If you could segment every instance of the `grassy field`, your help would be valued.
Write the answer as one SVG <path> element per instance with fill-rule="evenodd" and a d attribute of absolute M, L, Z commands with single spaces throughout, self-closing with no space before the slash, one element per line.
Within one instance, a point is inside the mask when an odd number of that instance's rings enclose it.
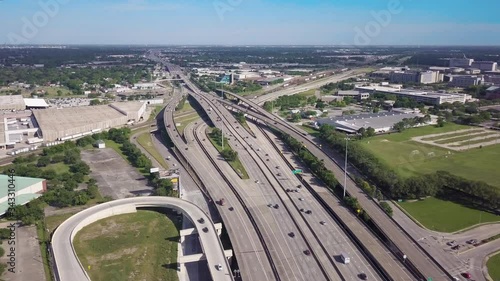
<path fill-rule="evenodd" d="M 500 280 L 500 253 L 497 254 L 489 259 L 488 260 L 487 264 L 488 272 L 491 278 L 495 281 L 496 281 Z"/>
<path fill-rule="evenodd" d="M 155 147 L 153 143 L 151 137 L 151 133 L 150 135 L 149 131 L 142 134 L 137 137 L 137 142 L 151 155 L 156 159 L 156 161 L 160 163 L 163 167 L 163 168 L 168 169 L 168 165 L 165 160 L 160 154 Z"/>
<path fill-rule="evenodd" d="M 69 166 L 63 163 L 64 162 L 60 162 L 58 163 L 50 164 L 45 167 L 40 168 L 43 170 L 52 169 L 58 174 L 62 174 L 66 172 L 69 172 Z"/>
<path fill-rule="evenodd" d="M 70 212 L 72 213 L 69 213 L 58 215 L 49 216 L 45 218 L 45 221 L 46 227 L 49 231 L 49 233 L 51 233 L 63 222 L 70 217 L 76 213 L 74 212 Z"/>
<path fill-rule="evenodd" d="M 150 121 L 154 120 L 157 114 L 159 114 L 164 107 L 164 105 L 158 105 L 154 107 L 152 111 L 148 120 L 149 121 Z"/>
<path fill-rule="evenodd" d="M 307 97 L 315 95 L 317 89 L 312 89 L 308 90 L 304 92 L 299 93 L 296 95 Z"/>
<path fill-rule="evenodd" d="M 241 172 L 241 178 L 244 179 L 249 179 L 248 173 L 247 172 L 245 168 L 241 162 L 238 157 L 237 157 L 235 161 L 228 161 L 228 164 L 236 171 Z M 210 137 L 207 138 L 210 140 L 210 141 L 219 152 L 222 151 L 222 147 L 217 143 Z M 230 147 L 228 144 L 225 144 L 225 148 Z M 225 137 L 224 140 L 226 139 Z"/>
<path fill-rule="evenodd" d="M 450 151 L 446 149 L 416 142 L 410 140 L 412 137 L 449 132 L 462 129 L 466 129 L 470 127 L 453 124 L 447 124 L 444 128 L 438 128 L 433 126 L 429 126 L 407 130 L 401 133 L 394 133 L 387 135 L 383 135 L 365 139 L 359 142 L 368 149 L 383 162 L 397 171 L 401 176 L 406 177 L 419 174 L 425 174 L 432 173 L 438 170 L 448 171 L 453 174 L 473 180 L 479 180 L 484 181 L 492 185 L 500 187 L 500 178 L 497 174 L 498 159 L 500 158 L 500 145 L 494 145 L 481 148 L 476 148 L 461 152 Z"/>
<path fill-rule="evenodd" d="M 445 144 L 457 142 L 461 142 L 465 141 L 478 137 L 484 137 L 493 135 L 497 135 L 496 134 L 495 132 L 488 132 L 484 133 L 480 133 L 463 136 L 454 137 L 437 141 L 435 141 L 435 143 L 440 144 Z"/>
<path fill-rule="evenodd" d="M 434 198 L 426 198 L 428 199 L 414 202 L 402 202 L 398 204 L 409 213 L 424 226 L 429 229 L 442 232 L 454 232 L 480 223 L 500 221 L 500 217 L 493 214 L 465 207 L 459 204 Z"/>
<path fill-rule="evenodd" d="M 177 273 L 177 245 L 179 237 L 179 232 L 173 221 L 163 214 L 150 211 L 138 211 L 138 213 L 115 216 L 98 221 L 82 229 L 75 237 L 74 241 L 75 249 L 83 265 L 87 270 L 92 280 L 114 281 L 135 280 L 164 280 L 171 281 L 178 280 Z"/>

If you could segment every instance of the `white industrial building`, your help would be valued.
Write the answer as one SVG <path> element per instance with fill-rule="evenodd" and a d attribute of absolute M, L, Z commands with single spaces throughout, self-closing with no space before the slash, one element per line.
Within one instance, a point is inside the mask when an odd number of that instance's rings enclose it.
<path fill-rule="evenodd" d="M 380 113 L 356 115 L 351 115 L 321 119 L 316 122 L 318 126 L 325 124 L 333 125 L 338 130 L 344 131 L 350 133 L 356 133 L 359 129 L 364 128 L 366 129 L 370 127 L 374 129 L 377 132 L 386 132 L 391 131 L 394 125 L 406 118 L 411 119 L 415 117 L 423 117 L 423 115 L 416 113 L 394 112 L 383 112 L 385 113 Z"/>
<path fill-rule="evenodd" d="M 10 110 L 8 111 L 17 110 L 24 110 L 26 107 L 23 97 L 20 95 L 5 95 L 0 96 L 0 110 Z"/>
<path fill-rule="evenodd" d="M 14 176 L 15 205 L 24 205 L 33 200 L 41 196 L 43 192 L 47 191 L 46 183 L 45 179 L 21 177 Z M 4 215 L 8 211 L 9 207 L 8 200 L 8 192 L 9 192 L 7 184 L 10 178 L 6 175 L 0 175 L 0 182 L 5 183 L 5 187 L 0 188 L 0 215 Z"/>
<path fill-rule="evenodd" d="M 451 93 L 431 92 L 419 91 L 405 90 L 398 88 L 394 88 L 387 86 L 382 86 L 375 84 L 368 86 L 358 86 L 354 88 L 362 93 L 373 93 L 378 92 L 386 94 L 392 94 L 398 97 L 406 97 L 422 103 L 439 105 L 443 103 L 448 103 L 459 102 L 464 103 L 472 98 L 470 95 L 456 93 L 450 94 Z"/>

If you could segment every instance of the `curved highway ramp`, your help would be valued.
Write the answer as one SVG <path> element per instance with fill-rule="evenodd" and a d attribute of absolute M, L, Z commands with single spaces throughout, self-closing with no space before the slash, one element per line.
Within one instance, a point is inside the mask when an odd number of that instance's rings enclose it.
<path fill-rule="evenodd" d="M 89 281 L 90 278 L 77 257 L 73 244 L 73 240 L 76 234 L 84 227 L 99 220 L 112 216 L 136 212 L 136 209 L 141 207 L 156 208 L 169 208 L 177 210 L 181 212 L 192 221 L 199 235 L 204 254 L 207 260 L 210 273 L 213 281 L 232 281 L 233 277 L 230 271 L 229 264 L 224 254 L 224 250 L 214 225 L 210 218 L 198 207 L 190 202 L 177 198 L 150 196 L 152 197 L 137 197 L 118 200 L 107 202 L 90 208 L 76 214 L 65 221 L 56 230 L 52 238 L 52 246 L 53 254 L 56 266 L 56 280 L 63 281 Z M 217 270 L 217 264 L 222 265 L 222 270 Z M 208 228 L 206 232 L 201 229 Z"/>

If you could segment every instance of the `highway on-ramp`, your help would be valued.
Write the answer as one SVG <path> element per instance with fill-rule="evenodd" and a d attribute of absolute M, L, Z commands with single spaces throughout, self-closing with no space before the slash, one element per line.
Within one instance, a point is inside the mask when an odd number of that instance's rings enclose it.
<path fill-rule="evenodd" d="M 191 220 L 199 235 L 204 254 L 207 260 L 212 280 L 216 281 L 223 280 L 232 281 L 233 277 L 227 260 L 224 254 L 224 250 L 214 225 L 210 218 L 198 207 L 191 202 L 176 198 L 166 197 L 152 196 L 150 197 L 137 197 L 118 200 L 107 202 L 90 208 L 76 214 L 65 221 L 56 229 L 52 238 L 52 249 L 56 267 L 56 279 L 62 281 L 89 281 L 90 279 L 77 256 L 73 244 L 73 240 L 76 234 L 84 227 L 92 223 L 107 217 L 136 212 L 137 208 L 145 207 L 150 208 L 171 208 L 182 212 L 185 216 Z M 217 270 L 215 266 L 219 264 L 222 264 L 222 270 Z M 206 227 L 208 231 L 202 231 Z"/>

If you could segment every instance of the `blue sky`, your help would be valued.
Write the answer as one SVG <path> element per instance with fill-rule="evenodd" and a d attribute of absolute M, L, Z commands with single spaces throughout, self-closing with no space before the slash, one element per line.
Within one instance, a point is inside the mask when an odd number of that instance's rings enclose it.
<path fill-rule="evenodd" d="M 500 1 L 492 0 L 332 0 L 287 1 L 247 0 L 0 0 L 0 43 L 57 44 L 170 44 L 285 45 L 291 44 L 312 45 L 352 44 L 367 45 L 500 45 Z"/>

